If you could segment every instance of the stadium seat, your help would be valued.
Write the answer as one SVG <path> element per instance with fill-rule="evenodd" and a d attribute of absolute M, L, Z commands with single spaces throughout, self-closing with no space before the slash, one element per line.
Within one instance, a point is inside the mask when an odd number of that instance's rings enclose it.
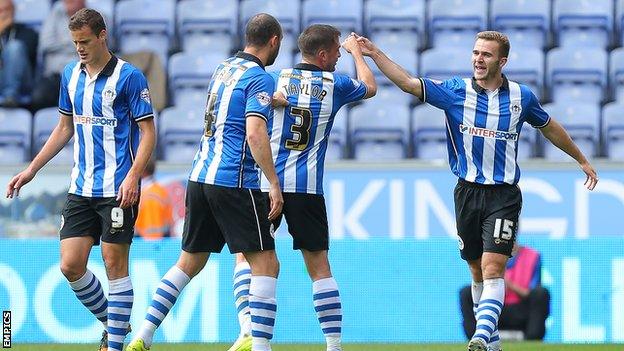
<path fill-rule="evenodd" d="M 106 23 L 109 34 L 109 39 L 113 37 L 112 33 L 113 33 L 112 29 L 114 25 L 115 0 L 86 0 L 86 7 L 94 9 L 101 13 L 105 18 Z"/>
<path fill-rule="evenodd" d="M 472 48 L 475 38 L 476 33 L 483 30 L 487 27 L 487 0 L 429 0 L 429 25 L 428 29 L 430 41 L 433 47 L 445 47 Z"/>
<path fill-rule="evenodd" d="M 471 60 L 472 56 L 471 50 L 461 49 L 445 49 L 433 48 L 422 53 L 420 60 L 420 76 L 441 80 L 449 79 L 454 76 L 465 77 L 471 77 L 473 73 Z"/>
<path fill-rule="evenodd" d="M 544 105 L 544 110 L 551 116 L 561 123 L 571 137 L 586 157 L 593 157 L 598 155 L 599 148 L 600 116 L 600 109 L 597 104 L 581 103 L 574 103 L 566 100 L 564 103 L 555 103 Z M 568 161 L 573 161 L 570 157 L 551 143 L 545 140 L 544 147 L 544 157 L 549 160 Z"/>
<path fill-rule="evenodd" d="M 275 61 L 272 65 L 266 67 L 267 72 L 268 71 L 277 71 L 282 69 L 291 68 L 292 68 L 294 63 L 293 58 L 294 60 L 293 55 L 289 52 L 280 52 Z"/>
<path fill-rule="evenodd" d="M 416 52 L 412 51 L 402 50 L 397 48 L 392 50 L 385 51 L 386 55 L 402 67 L 413 76 L 417 76 L 418 72 L 418 56 Z M 365 59 L 372 71 L 379 85 L 388 85 L 393 84 L 381 71 L 370 57 L 365 57 Z"/>
<path fill-rule="evenodd" d="M 529 86 L 539 99 L 542 95 L 544 83 L 544 55 L 541 49 L 533 48 L 522 48 L 520 49 L 511 51 L 506 65 L 503 69 L 503 72 L 509 79 Z"/>
<path fill-rule="evenodd" d="M 202 107 L 188 109 L 175 107 L 166 108 L 161 115 L 159 138 L 163 153 L 163 160 L 170 162 L 190 164 L 198 150 L 204 126 L 204 108 Z"/>
<path fill-rule="evenodd" d="M 613 49 L 610 54 L 609 65 L 609 79 L 614 99 L 618 101 L 624 101 L 624 48 Z"/>
<path fill-rule="evenodd" d="M 428 104 L 422 104 L 414 108 L 412 115 L 412 136 L 416 158 L 423 160 L 447 160 L 448 158 L 446 135 L 446 117 L 444 111 Z"/>
<path fill-rule="evenodd" d="M 347 137 L 348 111 L 347 106 L 343 106 L 335 115 L 332 129 L 329 137 L 325 161 L 334 161 L 346 158 Z"/>
<path fill-rule="evenodd" d="M 370 39 L 381 49 L 385 52 L 392 52 L 400 50 L 416 53 L 421 44 L 421 40 L 420 36 L 414 32 L 406 31 L 377 31 L 370 34 Z"/>
<path fill-rule="evenodd" d="M 573 101 L 578 102 L 599 103 L 604 99 L 607 83 L 607 55 L 605 51 L 599 49 L 590 51 L 583 48 L 555 48 L 548 53 L 547 60 L 547 83 L 551 90 L 551 96 L 555 102 L 564 102 Z"/>
<path fill-rule="evenodd" d="M 420 39 L 424 37 L 425 19 L 425 0 L 370 0 L 365 3 L 365 16 L 366 30 L 375 41 L 380 44 L 386 41 L 380 41 L 380 36 L 385 36 L 393 34 L 399 34 L 403 38 L 411 38 L 410 42 L 415 42 L 414 50 L 418 49 L 425 43 Z M 404 49 L 411 50 L 411 45 Z"/>
<path fill-rule="evenodd" d="M 175 21 L 174 22 L 175 6 L 175 0 L 122 0 L 117 3 L 115 10 L 115 18 L 117 38 L 122 53 L 131 53 L 141 51 L 152 51 L 158 54 L 165 68 L 168 60 L 168 53 L 174 33 Z"/>
<path fill-rule="evenodd" d="M 15 8 L 14 22 L 21 23 L 27 25 L 37 31 L 39 31 L 45 19 L 48 15 L 51 9 L 51 4 L 49 1 L 33 0 L 13 0 Z"/>
<path fill-rule="evenodd" d="M 604 105 L 602 114 L 603 122 L 602 133 L 606 156 L 613 160 L 624 161 L 624 105 L 620 101 Z"/>
<path fill-rule="evenodd" d="M 33 129 L 33 154 L 37 154 L 45 143 L 49 137 L 49 136 L 58 123 L 60 118 L 58 108 L 54 107 L 41 109 L 34 114 Z M 65 146 L 50 162 L 50 164 L 65 165 L 69 165 L 73 164 L 73 139 L 65 145 Z"/>
<path fill-rule="evenodd" d="M 32 116 L 28 110 L 19 108 L 10 109 L 6 108 L 0 108 L 0 164 L 7 165 L 23 163 L 30 160 L 30 151 L 32 123 Z"/>
<path fill-rule="evenodd" d="M 188 90 L 176 97 L 175 106 L 182 109 L 197 108 L 202 108 L 206 106 L 207 100 L 207 91 L 193 90 Z"/>
<path fill-rule="evenodd" d="M 370 99 L 359 105 L 352 108 L 349 114 L 349 124 L 352 144 L 354 148 L 354 153 L 355 159 L 371 161 L 384 161 L 399 160 L 407 157 L 407 147 L 409 143 L 409 121 L 410 117 L 409 108 L 405 106 L 392 105 L 388 106 L 374 99 Z"/>
<path fill-rule="evenodd" d="M 553 8 L 553 23 L 555 32 L 560 46 L 577 46 L 597 48 L 606 48 L 611 44 L 613 29 L 613 0 L 555 0 Z"/>
<path fill-rule="evenodd" d="M 303 21 L 302 25 L 304 28 L 312 24 L 319 23 L 329 24 L 334 26 L 341 30 L 343 38 L 352 32 L 362 33 L 362 17 L 363 7 L 362 0 L 327 0 L 323 1 L 313 0 L 304 0 L 302 13 L 303 17 Z"/>
<path fill-rule="evenodd" d="M 240 19 L 241 33 L 244 33 L 245 27 L 249 19 L 254 15 L 258 13 L 267 13 L 273 15 L 281 24 L 284 36 L 281 45 L 281 52 L 284 53 L 287 51 L 297 51 L 297 39 L 300 32 L 300 1 L 294 1 L 260 0 L 242 0 L 240 4 Z"/>
<path fill-rule="evenodd" d="M 171 56 L 168 72 L 169 74 L 169 84 L 173 101 L 176 102 L 178 97 L 189 92 L 199 92 L 206 94 L 211 77 L 214 71 L 225 58 L 220 53 L 181 52 Z"/>
<path fill-rule="evenodd" d="M 523 48 L 527 47 L 541 49 L 547 46 L 550 27 L 551 2 L 548 0 L 492 0 L 490 9 L 491 17 L 491 25 L 494 30 L 504 32 L 509 38 L 513 48 Z"/>
<path fill-rule="evenodd" d="M 185 51 L 198 51 L 214 53 L 220 53 L 224 56 L 228 56 L 234 47 L 234 40 L 237 34 L 237 25 L 238 7 L 237 2 L 228 0 L 214 0 L 210 1 L 200 0 L 185 0 L 179 2 L 177 8 L 177 27 L 182 46 Z"/>
<path fill-rule="evenodd" d="M 409 107 L 416 100 L 413 95 L 404 92 L 399 88 L 395 85 L 378 85 L 377 93 L 373 98 L 381 103 L 388 105 L 397 105 Z"/>

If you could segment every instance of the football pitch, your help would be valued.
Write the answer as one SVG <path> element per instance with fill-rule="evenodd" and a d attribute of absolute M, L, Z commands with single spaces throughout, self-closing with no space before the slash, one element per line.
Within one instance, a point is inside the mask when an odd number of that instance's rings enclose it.
<path fill-rule="evenodd" d="M 589 344 L 580 345 L 564 344 L 549 344 L 525 342 L 510 342 L 503 345 L 505 351 L 591 351 L 595 350 L 600 351 L 619 351 L 624 350 L 624 345 L 620 344 L 603 345 Z M 466 344 L 460 344 L 349 344 L 343 346 L 344 351 L 462 351 L 466 350 Z M 93 351 L 97 350 L 97 345 L 91 344 L 24 344 L 22 345 L 14 344 L 12 349 L 22 351 L 48 350 L 53 351 Z M 232 345 L 228 344 L 154 344 L 149 351 L 225 351 Z M 307 344 L 303 345 L 291 344 L 277 344 L 272 347 L 274 351 L 324 351 L 326 346 L 322 345 Z"/>

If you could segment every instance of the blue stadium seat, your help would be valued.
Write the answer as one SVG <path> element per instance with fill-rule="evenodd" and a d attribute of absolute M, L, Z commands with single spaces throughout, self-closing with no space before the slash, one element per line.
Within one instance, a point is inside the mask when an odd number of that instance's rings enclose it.
<path fill-rule="evenodd" d="M 448 79 L 454 76 L 465 77 L 470 77 L 473 75 L 472 62 L 472 54 L 471 50 L 461 49 L 445 49 L 433 48 L 422 53 L 420 60 L 420 76 L 441 80 Z"/>
<path fill-rule="evenodd" d="M 35 0 L 13 0 L 15 8 L 15 15 L 14 20 L 18 23 L 22 23 L 38 31 L 39 31 L 45 19 L 48 15 L 51 9 L 51 4 L 49 1 Z"/>
<path fill-rule="evenodd" d="M 241 33 L 244 33 L 246 24 L 251 17 L 258 13 L 267 13 L 273 15 L 281 24 L 284 36 L 282 40 L 281 48 L 281 52 L 292 51 L 297 50 L 297 38 L 300 32 L 300 1 L 257 0 L 242 0 L 240 6 L 240 17 Z"/>
<path fill-rule="evenodd" d="M 402 67 L 413 76 L 417 76 L 418 72 L 418 54 L 414 51 L 400 50 L 399 48 L 385 51 L 386 55 Z M 365 56 L 365 59 L 374 74 L 378 84 L 383 85 L 388 85 L 392 84 L 390 80 L 384 75 L 371 58 Z"/>
<path fill-rule="evenodd" d="M 30 159 L 30 148 L 32 125 L 32 116 L 28 110 L 19 108 L 10 109 L 6 108 L 0 108 L 0 164 L 6 165 L 23 163 Z"/>
<path fill-rule="evenodd" d="M 176 97 L 175 106 L 176 107 L 183 109 L 202 108 L 206 106 L 207 100 L 207 91 L 193 90 L 187 90 L 183 93 Z"/>
<path fill-rule="evenodd" d="M 370 34 L 370 39 L 381 49 L 385 52 L 391 52 L 399 50 L 407 51 L 416 53 L 421 43 L 421 36 L 413 32 L 405 31 L 377 31 Z"/>
<path fill-rule="evenodd" d="M 603 122 L 602 134 L 604 143 L 606 156 L 613 160 L 624 161 L 624 105 L 620 101 L 604 105 L 602 114 Z"/>
<path fill-rule="evenodd" d="M 399 88 L 395 85 L 378 85 L 377 93 L 372 99 L 378 100 L 382 103 L 389 105 L 397 105 L 409 107 L 415 99 L 413 95 L 404 92 Z"/>
<path fill-rule="evenodd" d="M 553 8 L 553 21 L 555 33 L 558 38 L 558 42 L 560 46 L 579 46 L 597 48 L 607 48 L 610 44 L 612 40 L 613 26 L 613 0 L 555 0 Z"/>
<path fill-rule="evenodd" d="M 181 52 L 171 56 L 170 62 L 168 70 L 170 90 L 172 94 L 172 100 L 176 103 L 177 97 L 190 92 L 201 92 L 206 94 L 210 79 L 214 71 L 223 60 L 227 58 L 220 53 Z"/>
<path fill-rule="evenodd" d="M 42 109 L 36 112 L 34 116 L 33 127 L 33 154 L 37 154 L 41 149 L 58 123 L 60 116 L 57 107 L 51 107 Z M 65 165 L 69 165 L 73 164 L 73 139 L 65 145 L 65 146 L 50 162 L 50 164 Z"/>
<path fill-rule="evenodd" d="M 238 14 L 238 6 L 237 2 L 229 0 L 214 0 L 210 1 L 200 0 L 185 0 L 179 2 L 177 8 L 177 27 L 182 46 L 185 51 L 196 51 L 220 53 L 227 57 L 234 47 L 233 38 L 236 38 L 238 22 L 237 18 Z"/>
<path fill-rule="evenodd" d="M 359 105 L 352 108 L 349 114 L 349 123 L 351 139 L 354 150 L 355 159 L 371 161 L 382 161 L 399 160 L 407 157 L 407 147 L 409 143 L 409 132 L 410 114 L 408 106 L 388 105 L 374 99 L 370 99 Z"/>
<path fill-rule="evenodd" d="M 428 29 L 430 41 L 433 47 L 447 47 L 472 48 L 475 38 L 476 33 L 483 30 L 487 27 L 487 0 L 431 0 L 429 3 L 429 25 Z"/>
<path fill-rule="evenodd" d="M 290 51 L 287 52 L 280 52 L 275 61 L 272 65 L 266 67 L 267 72 L 268 71 L 277 71 L 282 69 L 291 68 L 293 67 L 294 62 L 294 58 Z"/>
<path fill-rule="evenodd" d="M 103 15 L 105 19 L 109 35 L 110 40 L 113 36 L 114 18 L 115 4 L 115 0 L 87 0 L 85 5 L 89 8 L 95 9 Z"/>
<path fill-rule="evenodd" d="M 595 103 L 599 103 L 604 99 L 607 83 L 607 53 L 601 49 L 591 50 L 575 47 L 577 48 L 555 48 L 548 53 L 547 60 L 547 83 L 551 90 L 551 96 L 555 102 L 565 102 L 569 101 Z"/>
<path fill-rule="evenodd" d="M 162 111 L 160 124 L 159 139 L 163 152 L 163 160 L 172 162 L 190 164 L 198 150 L 204 126 L 204 108 L 202 107 L 186 109 L 187 108 L 170 107 Z"/>
<path fill-rule="evenodd" d="M 117 3 L 115 10 L 115 19 L 117 38 L 122 53 L 131 53 L 141 51 L 152 51 L 158 54 L 165 68 L 168 60 L 168 53 L 174 33 L 175 23 L 174 17 L 175 11 L 175 0 L 122 0 Z"/>
<path fill-rule="evenodd" d="M 615 23 L 617 38 L 618 36 L 618 42 L 621 46 L 624 42 L 624 36 L 623 32 L 624 28 L 624 0 L 615 0 L 616 4 L 616 14 Z"/>
<path fill-rule="evenodd" d="M 503 69 L 504 74 L 511 80 L 524 84 L 530 87 L 537 97 L 541 97 L 544 85 L 544 55 L 541 49 L 533 48 L 524 48 L 511 51 L 506 65 Z"/>
<path fill-rule="evenodd" d="M 624 48 L 613 49 L 610 54 L 609 67 L 609 78 L 611 87 L 613 94 L 614 99 L 618 101 L 624 101 Z"/>
<path fill-rule="evenodd" d="M 599 105 L 586 103 L 577 103 L 566 101 L 561 103 L 555 103 L 544 105 L 544 110 L 551 116 L 561 123 L 586 157 L 591 157 L 597 156 L 599 151 L 600 113 Z M 572 161 L 570 157 L 548 141 L 544 142 L 544 157 L 549 160 Z"/>
<path fill-rule="evenodd" d="M 411 37 L 416 43 L 415 49 L 420 48 L 424 43 L 419 39 L 424 37 L 425 19 L 425 0 L 368 0 L 365 5 L 365 12 L 366 30 L 375 41 L 380 44 L 385 41 L 378 41 L 380 35 L 399 33 L 403 34 L 402 37 Z M 411 50 L 411 47 L 405 49 Z"/>
<path fill-rule="evenodd" d="M 494 30 L 504 32 L 509 38 L 513 48 L 522 48 L 529 47 L 542 49 L 547 46 L 550 28 L 551 2 L 548 0 L 492 0 L 490 9 L 491 17 L 491 25 Z"/>
<path fill-rule="evenodd" d="M 352 32 L 362 33 L 362 17 L 363 7 L 362 0 L 326 0 L 322 1 L 316 0 L 304 0 L 302 13 L 303 17 L 302 27 L 306 27 L 312 24 L 319 23 L 329 24 L 334 26 L 341 30 L 343 38 Z"/>
<path fill-rule="evenodd" d="M 332 129 L 329 137 L 326 155 L 326 161 L 333 161 L 343 159 L 347 156 L 346 150 L 347 144 L 347 133 L 348 113 L 348 109 L 345 105 L 336 113 Z"/>
<path fill-rule="evenodd" d="M 416 158 L 424 160 L 448 160 L 446 136 L 446 117 L 444 111 L 428 104 L 422 104 L 414 108 L 412 115 L 412 136 Z"/>

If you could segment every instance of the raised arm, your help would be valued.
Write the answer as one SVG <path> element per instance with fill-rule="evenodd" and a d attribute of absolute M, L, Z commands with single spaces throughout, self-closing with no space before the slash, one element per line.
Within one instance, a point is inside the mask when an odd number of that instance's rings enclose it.
<path fill-rule="evenodd" d="M 364 37 L 358 37 L 357 40 L 360 46 L 363 55 L 371 57 L 382 72 L 385 75 L 396 85 L 404 91 L 413 95 L 422 100 L 423 98 L 423 92 L 422 83 L 420 79 L 416 77 L 412 77 L 405 69 L 390 59 L 387 55 L 368 39 Z"/>
<path fill-rule="evenodd" d="M 39 170 L 53 158 L 67 143 L 72 137 L 74 133 L 73 121 L 71 116 L 60 114 L 59 122 L 42 148 L 27 168 L 12 178 L 7 187 L 6 197 L 11 198 L 18 195 L 21 187 L 31 181 Z"/>
<path fill-rule="evenodd" d="M 342 43 L 343 48 L 351 54 L 354 60 L 356 68 L 357 79 L 361 81 L 366 85 L 367 91 L 363 98 L 369 98 L 375 95 L 377 90 L 377 85 L 372 71 L 364 59 L 362 51 L 357 41 L 359 37 L 357 34 L 353 33 Z"/>
<path fill-rule="evenodd" d="M 596 172 L 592 166 L 577 146 L 563 127 L 555 119 L 551 118 L 547 125 L 539 129 L 545 137 L 554 145 L 569 155 L 578 162 L 582 170 L 587 176 L 586 180 L 584 184 L 589 190 L 593 190 L 599 180 Z"/>

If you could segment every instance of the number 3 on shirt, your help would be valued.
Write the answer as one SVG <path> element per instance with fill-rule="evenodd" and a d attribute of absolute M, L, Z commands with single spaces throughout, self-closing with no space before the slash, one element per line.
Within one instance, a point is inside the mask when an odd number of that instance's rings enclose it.
<path fill-rule="evenodd" d="M 287 139 L 285 142 L 285 147 L 292 150 L 301 151 L 305 150 L 309 142 L 310 134 L 310 128 L 312 120 L 312 113 L 308 108 L 294 107 L 290 107 L 290 115 L 295 119 L 295 123 L 292 124 L 290 129 L 293 134 L 293 139 Z"/>
<path fill-rule="evenodd" d="M 215 119 L 215 106 L 217 95 L 216 93 L 210 93 L 208 96 L 205 110 L 204 119 L 204 136 L 211 137 L 213 133 L 212 130 L 212 125 Z"/>

